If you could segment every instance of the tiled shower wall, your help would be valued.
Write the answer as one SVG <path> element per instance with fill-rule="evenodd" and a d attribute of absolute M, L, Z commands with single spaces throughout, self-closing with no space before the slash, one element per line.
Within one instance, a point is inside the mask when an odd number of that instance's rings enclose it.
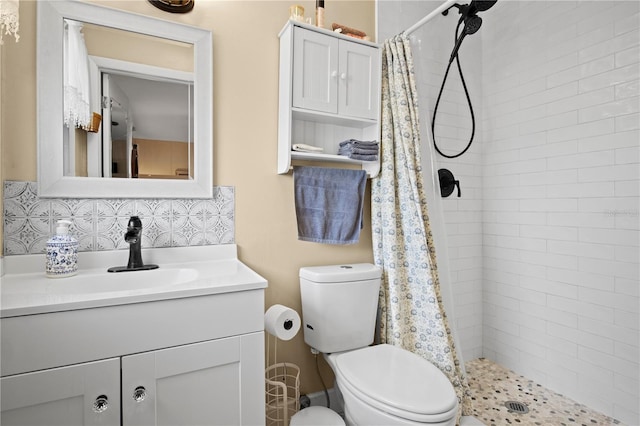
<path fill-rule="evenodd" d="M 638 1 L 518 1 L 500 2 L 483 16 L 482 36 L 483 40 L 484 248 L 484 355 L 499 363 L 591 407 L 631 425 L 640 424 L 638 412 L 639 392 L 638 309 L 639 283 L 639 83 L 639 5 Z"/>
<path fill-rule="evenodd" d="M 139 215 L 143 223 L 142 247 L 170 247 L 227 244 L 234 243 L 234 187 L 214 187 L 213 199 L 47 199 L 37 197 L 37 182 L 13 181 L 4 181 L 4 255 L 13 255 L 43 253 L 47 241 L 54 232 L 57 220 L 66 218 L 72 222 L 70 232 L 79 240 L 79 251 L 97 251 L 129 248 L 124 236 L 129 216 Z"/>

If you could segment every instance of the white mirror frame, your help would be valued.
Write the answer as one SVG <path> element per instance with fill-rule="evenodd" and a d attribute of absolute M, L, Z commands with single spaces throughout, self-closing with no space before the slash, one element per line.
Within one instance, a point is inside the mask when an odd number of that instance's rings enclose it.
<path fill-rule="evenodd" d="M 38 152 L 38 189 L 40 197 L 51 198 L 211 198 L 213 194 L 213 153 L 212 112 L 213 108 L 212 79 L 213 66 L 212 55 L 212 36 L 211 31 L 195 27 L 77 1 L 61 0 L 39 0 L 37 4 L 37 66 L 38 98 L 37 102 Z M 65 18 L 193 44 L 194 48 L 194 142 L 194 178 L 190 180 L 152 179 L 136 179 L 63 176 L 63 22 Z"/>

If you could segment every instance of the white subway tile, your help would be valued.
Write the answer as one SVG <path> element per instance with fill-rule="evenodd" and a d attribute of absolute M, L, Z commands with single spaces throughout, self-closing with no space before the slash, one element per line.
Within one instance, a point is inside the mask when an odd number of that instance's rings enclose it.
<path fill-rule="evenodd" d="M 586 212 L 570 213 L 555 212 L 547 214 L 547 221 L 550 226 L 573 226 L 590 228 L 594 227 L 598 228 L 611 229 L 615 228 L 615 216 L 605 212 L 591 213 Z"/>
<path fill-rule="evenodd" d="M 578 201 L 576 198 L 566 198 L 548 199 L 524 199 L 519 201 L 520 211 L 535 212 L 545 211 L 546 212 L 570 212 L 577 211 Z"/>
<path fill-rule="evenodd" d="M 578 286 L 560 282 L 555 282 L 537 277 L 523 276 L 520 283 L 521 287 L 532 290 L 539 291 L 548 295 L 554 295 L 569 298 L 576 298 L 578 294 Z"/>
<path fill-rule="evenodd" d="M 612 52 L 620 51 L 637 45 L 639 37 L 637 29 L 631 31 L 623 33 L 619 35 L 579 50 L 579 54 L 578 58 L 580 63 L 588 62 L 611 53 Z"/>
<path fill-rule="evenodd" d="M 612 182 L 589 182 L 585 183 L 578 183 L 577 193 L 578 197 L 613 197 L 615 194 L 615 184 Z"/>
<path fill-rule="evenodd" d="M 574 271 L 578 268 L 578 258 L 573 255 L 564 255 L 541 252 L 521 250 L 520 253 L 520 259 L 521 261 L 537 265 L 542 265 L 554 268 L 562 268 Z"/>
<path fill-rule="evenodd" d="M 617 325 L 583 317 L 579 317 L 577 329 L 600 336 L 604 336 L 615 342 L 625 342 L 626 344 L 638 347 L 639 339 L 638 334 L 635 330 Z"/>
<path fill-rule="evenodd" d="M 598 20 L 598 26 L 594 27 L 587 27 L 585 32 L 580 31 L 586 27 L 579 25 L 578 26 L 577 30 L 580 36 L 576 40 L 576 46 L 578 49 L 582 49 L 593 46 L 595 44 L 611 40 L 614 36 L 614 26 L 612 22 L 602 26 L 602 21 Z M 599 15 L 598 18 L 602 18 Z M 584 24 L 584 20 L 583 22 L 580 24 Z"/>
<path fill-rule="evenodd" d="M 640 126 L 640 114 L 631 114 L 615 118 L 615 128 L 616 132 L 623 132 L 633 130 L 637 130 Z"/>
<path fill-rule="evenodd" d="M 547 222 L 546 217 L 546 213 L 542 212 L 524 212 L 514 211 L 512 212 L 497 212 L 495 215 L 495 222 L 499 223 L 503 223 L 525 225 L 545 225 Z"/>
<path fill-rule="evenodd" d="M 578 170 L 559 170 L 557 171 L 548 171 L 537 173 L 524 173 L 520 174 L 520 185 L 524 186 L 542 184 L 564 184 L 577 182 Z"/>
<path fill-rule="evenodd" d="M 562 267 L 548 267 L 546 271 L 546 280 L 553 282 L 557 282 L 574 285 L 579 283 L 577 268 L 569 269 Z"/>
<path fill-rule="evenodd" d="M 587 137 L 592 137 L 600 135 L 607 135 L 614 132 L 615 119 L 609 118 L 603 120 L 583 123 L 563 128 L 551 130 L 547 131 L 547 141 L 551 143 L 569 140 L 579 139 Z"/>
<path fill-rule="evenodd" d="M 640 47 L 636 46 L 625 50 L 620 51 L 615 53 L 615 67 L 618 68 L 623 67 L 627 65 L 638 63 L 640 60 Z"/>
<path fill-rule="evenodd" d="M 612 260 L 614 259 L 614 252 L 616 246 L 612 245 L 598 244 L 581 242 L 567 241 L 549 241 L 547 243 L 549 252 L 553 254 L 560 254 L 571 255 L 571 254 L 582 257 Z"/>
<path fill-rule="evenodd" d="M 635 80 L 637 81 L 632 81 L 624 83 L 619 84 L 615 86 L 615 99 L 624 99 L 633 97 L 637 100 L 638 95 L 640 95 L 640 80 Z"/>
<path fill-rule="evenodd" d="M 547 104 L 547 113 L 551 115 L 573 110 L 577 110 L 610 102 L 616 99 L 615 92 L 618 86 L 615 87 L 606 87 L 602 89 L 592 91 L 584 93 Z"/>
<path fill-rule="evenodd" d="M 618 309 L 614 312 L 615 316 L 615 323 L 622 326 L 633 329 L 637 331 L 640 330 L 638 318 L 638 307 L 637 309 L 638 301 L 637 296 L 635 304 L 636 306 L 635 310 L 627 311 Z"/>
<path fill-rule="evenodd" d="M 578 228 L 570 226 L 548 226 L 526 225 L 520 225 L 520 236 L 534 238 L 540 238 L 548 240 L 557 240 L 576 241 L 578 237 Z"/>
<path fill-rule="evenodd" d="M 615 280 L 615 290 L 617 293 L 624 294 L 631 296 L 636 297 L 640 296 L 640 290 L 637 279 L 631 279 L 616 277 Z M 630 248 L 626 248 L 626 250 L 621 250 L 625 248 L 620 247 L 619 249 L 625 253 L 619 254 L 617 249 L 616 252 L 616 259 L 629 262 L 635 261 L 637 263 L 639 258 L 637 257 L 638 252 L 638 247 Z M 636 256 L 633 260 L 629 258 Z M 618 256 L 619 256 L 623 259 L 618 259 Z"/>
<path fill-rule="evenodd" d="M 623 359 L 630 362 L 635 362 L 637 363 L 640 356 L 637 344 L 633 345 L 627 342 L 623 341 L 615 341 L 614 353 L 618 358 Z"/>
<path fill-rule="evenodd" d="M 632 246 L 637 245 L 639 232 L 616 229 L 592 228 L 579 228 L 579 241 L 628 246 Z"/>
<path fill-rule="evenodd" d="M 579 80 L 579 93 L 600 89 L 618 84 L 623 83 L 637 79 L 639 68 L 638 64 L 636 63 L 616 69 L 590 77 Z"/>
<path fill-rule="evenodd" d="M 618 131 L 614 133 L 602 135 L 597 135 L 581 138 L 578 143 L 578 148 L 580 152 L 597 151 L 609 150 L 613 149 L 631 147 L 637 147 L 640 140 L 640 132 L 636 129 L 634 130 L 622 131 Z M 637 114 L 631 114 L 637 116 Z"/>
<path fill-rule="evenodd" d="M 504 224 L 499 223 L 495 224 L 483 224 L 483 234 L 505 236 L 519 236 L 519 225 L 515 224 Z"/>
<path fill-rule="evenodd" d="M 640 385 L 638 377 L 631 377 L 628 375 L 623 375 L 614 373 L 613 382 L 615 389 L 627 392 L 631 395 L 637 398 L 640 391 Z"/>
<path fill-rule="evenodd" d="M 638 313 L 638 299 L 624 295 L 596 289 L 580 287 L 582 288 L 578 288 L 578 299 L 583 302 L 590 303 L 607 307 L 614 307 L 619 310 Z"/>
<path fill-rule="evenodd" d="M 598 151 L 596 152 L 589 152 L 585 153 L 554 157 L 547 159 L 547 169 L 552 170 L 573 169 L 587 167 L 602 166 L 614 164 L 614 153 L 611 151 Z"/>
<path fill-rule="evenodd" d="M 637 30 L 640 19 L 638 15 L 638 8 L 637 2 L 627 2 L 632 4 L 627 5 L 625 4 L 626 9 L 623 15 L 617 17 L 614 23 L 614 34 L 619 35 L 629 31 Z"/>
<path fill-rule="evenodd" d="M 561 99 L 567 98 L 578 94 L 579 86 L 578 82 L 572 81 L 565 84 L 523 96 L 520 99 L 520 108 L 523 109 L 529 108 Z"/>
<path fill-rule="evenodd" d="M 615 154 L 616 164 L 627 164 L 631 163 L 640 164 L 640 146 L 635 146 L 635 147 L 615 149 Z"/>
<path fill-rule="evenodd" d="M 599 197 L 595 198 L 582 198 L 579 200 L 578 209 L 582 212 L 592 212 L 594 213 L 601 212 L 607 215 L 612 215 L 616 216 L 628 214 L 637 210 L 639 203 L 639 198 L 635 197 L 616 197 L 608 198 L 606 197 L 602 198 Z"/>
<path fill-rule="evenodd" d="M 639 111 L 639 100 L 637 96 L 614 101 L 604 104 L 594 106 L 587 108 L 582 108 L 579 112 L 578 119 L 580 123 L 595 121 L 618 116 L 636 113 Z"/>
<path fill-rule="evenodd" d="M 631 233 L 637 237 L 638 233 L 640 229 L 640 225 L 639 214 L 640 212 L 637 208 L 632 210 L 626 211 L 617 212 L 615 219 L 615 228 L 621 230 L 634 231 Z M 635 245 L 639 244 L 638 243 L 637 239 L 634 244 Z"/>
<path fill-rule="evenodd" d="M 636 179 L 640 178 L 640 168 L 638 168 L 637 164 L 625 164 L 623 165 L 615 165 L 596 167 L 591 167 L 578 170 L 578 182 L 584 182 L 611 181 Z"/>

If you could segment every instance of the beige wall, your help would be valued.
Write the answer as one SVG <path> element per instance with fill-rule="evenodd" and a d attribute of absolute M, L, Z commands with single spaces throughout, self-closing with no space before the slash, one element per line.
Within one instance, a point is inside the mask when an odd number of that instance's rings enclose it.
<path fill-rule="evenodd" d="M 270 281 L 266 296 L 266 307 L 276 303 L 288 305 L 300 311 L 300 299 L 298 285 L 298 270 L 300 266 L 372 261 L 370 219 L 366 220 L 360 243 L 352 246 L 335 246 L 297 241 L 292 175 L 276 175 L 278 80 L 278 34 L 286 22 L 289 7 L 294 1 L 217 1 L 197 0 L 193 12 L 182 15 L 173 15 L 154 8 L 145 0 L 121 2 L 112 0 L 99 2 L 107 5 L 210 29 L 213 33 L 214 77 L 214 184 L 235 186 L 236 212 L 236 237 L 240 259 Z M 9 39 L 2 48 L 1 139 L 2 146 L 1 171 L 2 180 L 36 180 L 36 160 L 35 1 L 21 0 L 20 5 L 20 42 L 16 43 Z M 331 0 L 326 3 L 325 24 L 335 22 L 361 29 L 368 34 L 374 35 L 375 9 L 373 0 Z M 302 392 L 311 392 L 321 390 L 312 357 L 300 333 L 294 340 L 278 343 L 278 361 L 294 362 L 301 367 Z M 315 1 L 299 1 L 305 8 L 307 16 L 313 16 Z M 325 379 L 331 376 L 323 360 L 321 365 Z M 370 217 L 369 198 L 364 217 Z"/>

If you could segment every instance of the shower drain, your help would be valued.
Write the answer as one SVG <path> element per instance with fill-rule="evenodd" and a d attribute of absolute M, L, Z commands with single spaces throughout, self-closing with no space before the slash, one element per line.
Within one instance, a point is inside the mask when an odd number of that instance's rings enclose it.
<path fill-rule="evenodd" d="M 526 404 L 516 401 L 508 401 L 504 404 L 506 408 L 508 408 L 509 412 L 520 414 L 524 414 L 528 413 L 529 410 Z"/>

